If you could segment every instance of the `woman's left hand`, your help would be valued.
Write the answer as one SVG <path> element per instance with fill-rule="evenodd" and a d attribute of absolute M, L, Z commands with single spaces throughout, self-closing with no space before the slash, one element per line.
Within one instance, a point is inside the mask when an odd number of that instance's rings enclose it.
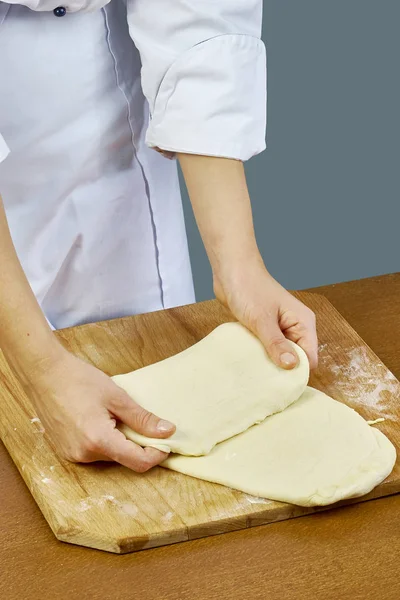
<path fill-rule="evenodd" d="M 316 331 L 316 318 L 312 311 L 288 292 L 269 273 L 260 259 L 250 263 L 236 264 L 234 270 L 214 278 L 214 290 L 217 298 L 226 306 L 240 322 L 254 333 L 263 343 L 269 355 L 276 364 L 287 369 L 291 369 L 297 364 L 298 360 L 287 340 L 297 343 L 307 354 L 311 369 L 316 368 L 318 363 L 318 343 Z"/>

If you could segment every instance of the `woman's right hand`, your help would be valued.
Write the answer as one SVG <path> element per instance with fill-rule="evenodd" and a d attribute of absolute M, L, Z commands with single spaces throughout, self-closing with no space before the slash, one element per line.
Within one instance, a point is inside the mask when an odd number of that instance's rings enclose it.
<path fill-rule="evenodd" d="M 174 433 L 176 427 L 167 421 L 162 420 L 137 404 L 103 372 L 79 359 L 63 349 L 57 359 L 48 361 L 29 378 L 26 391 L 32 400 L 42 424 L 62 457 L 74 462 L 115 461 L 139 473 L 143 473 L 164 460 L 168 455 L 151 447 L 142 448 L 126 438 L 116 427 L 117 421 L 121 421 L 137 432 L 149 437 L 166 438 Z"/>
<path fill-rule="evenodd" d="M 51 330 L 39 306 L 20 264 L 12 242 L 2 201 L 0 196 L 0 348 L 31 399 L 43 425 L 58 451 L 63 457 L 76 462 L 89 462 L 101 460 L 116 461 L 138 472 L 145 472 L 166 458 L 167 454 L 149 447 L 143 449 L 127 439 L 116 427 L 117 419 L 136 431 L 149 437 L 166 438 L 174 433 L 175 426 L 156 417 L 138 405 L 104 373 L 67 352 L 61 345 Z"/>

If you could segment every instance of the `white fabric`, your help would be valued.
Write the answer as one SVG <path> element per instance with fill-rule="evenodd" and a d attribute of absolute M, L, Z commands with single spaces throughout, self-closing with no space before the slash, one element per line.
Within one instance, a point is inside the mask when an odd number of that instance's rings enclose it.
<path fill-rule="evenodd" d="M 148 117 L 148 108 L 140 87 L 140 58 L 129 36 L 124 3 L 112 1 L 103 11 L 57 18 L 51 13 L 35 13 L 23 7 L 11 6 L 0 30 L 0 129 L 11 151 L 7 159 L 0 164 L 0 186 L 13 239 L 22 265 L 48 319 L 56 329 L 79 323 L 150 311 L 195 301 L 180 195 L 176 161 L 170 161 L 146 147 L 144 139 Z"/>
<path fill-rule="evenodd" d="M 238 323 L 226 323 L 218 327 L 198 343 L 176 355 L 154 364 L 127 374 L 113 376 L 114 382 L 127 392 L 141 406 L 176 425 L 176 431 L 171 437 L 162 440 L 143 436 L 123 424 L 119 428 L 130 439 L 143 446 L 151 446 L 167 452 L 175 452 L 187 455 L 207 454 L 216 444 L 241 432 L 270 415 L 281 411 L 298 399 L 306 387 L 309 375 L 309 364 L 305 351 L 290 341 L 299 358 L 299 364 L 289 372 L 275 365 L 268 356 L 261 342 L 248 330 Z"/>
<path fill-rule="evenodd" d="M 11 5 L 20 5 L 25 6 L 34 11 L 51 11 L 61 6 L 65 7 L 68 13 L 81 12 L 92 12 L 107 5 L 111 0 L 66 0 L 64 3 L 64 0 L 7 0 L 7 3 Z"/>
<path fill-rule="evenodd" d="M 262 18 L 262 0 L 167 0 L 125 0 L 128 12 L 129 31 L 140 53 L 143 68 L 141 74 L 143 90 L 150 107 L 150 121 L 145 142 L 151 147 L 173 152 L 181 152 L 226 157 L 244 161 L 265 150 L 266 108 L 266 59 L 265 46 L 260 39 Z M 73 0 L 64 4 L 68 13 L 93 11 L 108 4 L 107 0 Z M 60 5 L 61 0 L 26 0 L 19 2 L 11 0 L 10 4 L 23 4 L 36 11 L 49 11 Z M 60 21 L 72 16 L 67 14 Z"/>
<path fill-rule="evenodd" d="M 140 52 L 143 66 L 142 81 L 144 92 L 149 102 L 152 117 L 146 138 L 147 144 L 168 150 L 228 157 L 245 160 L 265 149 L 266 105 L 266 64 L 265 47 L 260 39 L 262 18 L 262 0 L 182 0 L 178 2 L 162 0 L 128 0 L 129 30 Z"/>
<path fill-rule="evenodd" d="M 195 301 L 175 162 L 168 161 L 148 146 L 174 153 L 178 151 L 227 157 L 244 160 L 264 149 L 266 117 L 265 48 L 260 39 L 262 0 L 131 0 L 73 0 L 65 4 L 67 14 L 59 19 L 50 11 L 61 4 L 61 0 L 26 0 L 19 6 L 13 1 L 0 4 L 0 134 L 0 161 L 10 154 L 0 165 L 0 187 L 17 251 L 31 284 L 51 324 L 58 328 L 92 320 L 159 309 Z"/>

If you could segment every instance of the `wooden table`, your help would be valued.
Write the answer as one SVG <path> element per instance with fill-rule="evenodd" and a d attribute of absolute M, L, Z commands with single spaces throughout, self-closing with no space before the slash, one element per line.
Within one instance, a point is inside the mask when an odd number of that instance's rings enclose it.
<path fill-rule="evenodd" d="M 1 484 L 0 515 L 1 538 L 0 547 L 0 599 L 5 600 L 33 600 L 45 597 L 51 600 L 128 600 L 132 598 L 166 600 L 258 599 L 279 600 L 394 600 L 400 598 L 400 495 L 367 502 L 302 518 L 132 554 L 120 556 L 60 543 L 54 537 L 4 448 L 0 443 L 0 480 Z M 314 290 L 325 295 L 346 318 L 398 378 L 400 373 L 400 273 L 370 279 L 324 287 Z"/>

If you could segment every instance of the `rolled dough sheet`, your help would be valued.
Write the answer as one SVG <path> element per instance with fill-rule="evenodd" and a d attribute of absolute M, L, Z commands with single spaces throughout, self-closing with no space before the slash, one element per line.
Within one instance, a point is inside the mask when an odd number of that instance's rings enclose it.
<path fill-rule="evenodd" d="M 177 429 L 173 436 L 164 440 L 145 437 L 133 431 L 125 425 L 118 426 L 126 437 L 143 446 L 151 446 L 166 451 L 195 456 L 206 454 L 218 443 L 241 432 L 270 415 L 281 411 L 298 399 L 305 389 L 309 378 L 309 364 L 305 353 L 300 347 L 291 342 L 299 357 L 299 363 L 293 370 L 287 371 L 276 366 L 269 358 L 260 341 L 249 331 L 238 323 L 227 323 L 218 327 L 201 341 L 181 353 L 157 363 L 124 375 L 113 376 L 113 380 L 138 403 L 155 414 L 174 423 Z"/>
<path fill-rule="evenodd" d="M 308 387 L 300 399 L 283 411 L 268 418 L 244 432 L 216 446 L 207 456 L 191 457 L 171 455 L 161 465 L 194 477 L 221 484 L 257 496 L 304 506 L 327 505 L 345 498 L 356 497 L 366 494 L 387 477 L 392 470 L 396 459 L 396 451 L 390 441 L 378 430 L 370 427 L 360 415 L 345 405 L 312 388 Z"/>

